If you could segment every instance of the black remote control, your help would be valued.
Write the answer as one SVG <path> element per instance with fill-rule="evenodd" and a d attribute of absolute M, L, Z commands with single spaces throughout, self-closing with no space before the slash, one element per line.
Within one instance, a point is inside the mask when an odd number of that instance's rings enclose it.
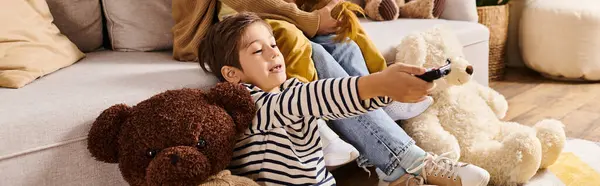
<path fill-rule="evenodd" d="M 427 72 L 421 75 L 416 75 L 416 77 L 428 82 L 433 82 L 433 81 L 445 76 L 449 74 L 451 70 L 451 61 L 448 59 L 446 60 L 447 64 L 441 67 L 427 70 Z"/>

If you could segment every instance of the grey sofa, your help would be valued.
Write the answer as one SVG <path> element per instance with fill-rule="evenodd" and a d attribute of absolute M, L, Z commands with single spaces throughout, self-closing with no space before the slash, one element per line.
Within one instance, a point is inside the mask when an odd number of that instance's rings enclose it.
<path fill-rule="evenodd" d="M 106 164 L 92 159 L 86 147 L 86 137 L 93 121 L 103 110 L 116 103 L 135 104 L 153 95 L 166 90 L 186 87 L 205 88 L 214 85 L 216 79 L 202 72 L 197 63 L 189 63 L 173 61 L 170 50 L 147 52 L 124 52 L 104 49 L 87 52 L 85 58 L 73 65 L 43 77 L 20 89 L 0 89 L 0 185 L 11 186 L 74 185 L 126 185 L 116 164 Z M 383 52 L 387 60 L 394 60 L 394 48 L 406 33 L 427 29 L 439 24 L 448 24 L 458 35 L 463 45 L 466 56 L 476 69 L 475 80 L 487 86 L 488 44 L 489 32 L 485 27 L 475 22 L 444 20 L 403 19 L 385 22 L 375 22 L 363 19 L 362 23 L 379 50 Z"/>

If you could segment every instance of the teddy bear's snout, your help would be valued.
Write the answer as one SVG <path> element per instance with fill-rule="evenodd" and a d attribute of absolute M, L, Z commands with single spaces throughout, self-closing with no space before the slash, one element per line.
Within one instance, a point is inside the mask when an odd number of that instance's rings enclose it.
<path fill-rule="evenodd" d="M 468 65 L 466 68 L 466 72 L 470 75 L 474 74 L 473 73 L 473 69 L 472 65 Z"/>
<path fill-rule="evenodd" d="M 146 180 L 149 185 L 162 185 L 161 183 L 181 183 L 178 185 L 197 185 L 207 178 L 211 174 L 213 173 L 211 169 L 212 165 L 206 156 L 195 147 L 191 146 L 177 146 L 163 149 L 154 156 L 146 170 Z M 185 184 L 179 182 L 183 180 L 187 180 Z"/>
<path fill-rule="evenodd" d="M 176 165 L 179 160 L 180 157 L 176 154 L 172 154 L 169 156 L 170 160 L 170 161 L 172 165 Z"/>

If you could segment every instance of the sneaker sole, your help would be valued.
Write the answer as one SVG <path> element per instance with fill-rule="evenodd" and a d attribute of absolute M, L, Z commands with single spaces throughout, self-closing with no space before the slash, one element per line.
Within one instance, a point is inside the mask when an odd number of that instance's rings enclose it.
<path fill-rule="evenodd" d="M 482 179 L 482 181 L 478 184 L 476 185 L 478 186 L 487 186 L 489 182 L 490 178 L 490 176 L 488 173 L 484 179 Z"/>

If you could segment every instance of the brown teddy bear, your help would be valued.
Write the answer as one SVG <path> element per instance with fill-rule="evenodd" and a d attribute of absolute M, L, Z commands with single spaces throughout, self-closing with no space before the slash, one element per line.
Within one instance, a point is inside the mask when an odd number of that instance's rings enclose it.
<path fill-rule="evenodd" d="M 227 83 L 220 83 L 207 92 L 199 89 L 187 89 L 169 90 L 151 97 L 132 107 L 122 104 L 117 104 L 103 111 L 93 124 L 89 133 L 88 144 L 88 149 L 97 160 L 109 163 L 118 163 L 123 177 L 131 185 L 139 186 L 154 185 L 180 185 L 184 186 L 215 185 L 225 186 L 230 185 L 258 185 L 249 178 L 231 175 L 226 168 L 229 164 L 237 138 L 248 126 L 252 122 L 256 109 L 248 91 L 243 86 Z"/>

